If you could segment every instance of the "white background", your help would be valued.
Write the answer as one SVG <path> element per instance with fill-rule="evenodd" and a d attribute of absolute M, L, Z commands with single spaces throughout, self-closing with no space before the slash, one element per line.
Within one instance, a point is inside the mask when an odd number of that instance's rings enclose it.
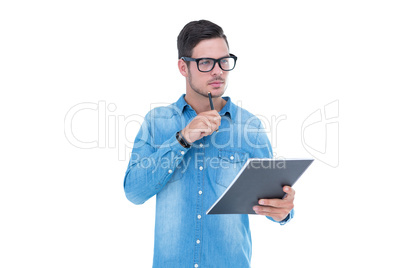
<path fill-rule="evenodd" d="M 129 152 L 141 119 L 153 106 L 176 101 L 185 90 L 184 79 L 177 70 L 176 38 L 183 26 L 191 20 L 208 19 L 222 26 L 228 38 L 231 50 L 239 58 L 237 67 L 232 73 L 227 93 L 234 102 L 254 113 L 268 118 L 286 116 L 277 126 L 274 149 L 278 157 L 311 157 L 304 144 L 323 149 L 336 146 L 338 150 L 325 152 L 332 166 L 317 159 L 296 185 L 296 216 L 287 226 L 279 226 L 259 216 L 251 216 L 253 240 L 253 267 L 400 267 L 401 232 L 400 201 L 401 178 L 400 165 L 401 138 L 399 93 L 402 89 L 402 38 L 402 10 L 399 1 L 253 1 L 249 4 L 242 1 L 53 1 L 1 1 L 0 8 L 1 167 L 0 172 L 0 267 L 151 267 L 153 250 L 154 197 L 142 206 L 135 206 L 124 198 L 123 183 Z M 81 103 L 107 106 L 106 117 L 98 121 L 98 110 L 88 110 L 76 114 L 70 129 L 80 141 L 98 141 L 98 148 L 86 149 L 76 147 L 65 137 L 65 119 L 71 108 Z M 302 125 L 308 116 L 331 102 L 339 103 L 339 116 L 331 120 L 339 125 L 339 133 L 332 128 L 327 129 L 331 138 L 326 139 L 325 122 L 311 127 L 302 141 Z"/>

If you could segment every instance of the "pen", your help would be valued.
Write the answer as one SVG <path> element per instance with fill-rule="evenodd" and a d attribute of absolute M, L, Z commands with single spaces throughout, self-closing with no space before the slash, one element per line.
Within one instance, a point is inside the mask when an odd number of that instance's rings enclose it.
<path fill-rule="evenodd" d="M 212 93 L 208 92 L 209 99 L 211 110 L 214 110 L 214 107 L 211 94 Z"/>
<path fill-rule="evenodd" d="M 208 92 L 209 99 L 211 110 L 215 110 L 214 107 L 211 94 L 212 93 Z M 220 131 L 218 130 L 214 131 L 216 132 Z"/>

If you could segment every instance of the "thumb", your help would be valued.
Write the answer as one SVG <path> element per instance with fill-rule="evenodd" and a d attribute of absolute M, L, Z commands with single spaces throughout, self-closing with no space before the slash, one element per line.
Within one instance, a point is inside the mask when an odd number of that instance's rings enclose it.
<path fill-rule="evenodd" d="M 288 195 L 290 191 L 290 187 L 289 186 L 285 186 L 284 185 L 283 190 L 286 194 L 283 199 L 287 199 L 289 195 Z"/>

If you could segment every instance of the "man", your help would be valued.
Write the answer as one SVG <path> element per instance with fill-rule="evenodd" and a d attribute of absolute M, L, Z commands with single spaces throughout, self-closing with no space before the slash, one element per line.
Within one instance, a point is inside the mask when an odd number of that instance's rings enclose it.
<path fill-rule="evenodd" d="M 205 20 L 189 22 L 178 35 L 179 71 L 186 79 L 186 94 L 181 96 L 177 102 L 165 107 L 161 107 L 151 110 L 147 115 L 135 140 L 131 158 L 125 177 L 124 187 L 127 198 L 135 204 L 142 204 L 156 193 L 156 213 L 153 267 L 250 267 L 251 251 L 251 238 L 248 215 L 206 215 L 206 212 L 225 190 L 249 157 L 264 158 L 272 157 L 271 146 L 259 119 L 247 111 L 233 104 L 229 97 L 221 97 L 226 90 L 229 72 L 235 67 L 237 57 L 229 53 L 228 42 L 220 26 Z M 254 209 L 257 214 L 265 215 L 271 220 L 284 224 L 293 217 L 293 208 L 294 190 L 287 186 L 283 188 L 287 195 L 286 199 L 262 199 Z M 208 95 L 209 91 L 212 95 L 215 110 L 211 110 Z"/>

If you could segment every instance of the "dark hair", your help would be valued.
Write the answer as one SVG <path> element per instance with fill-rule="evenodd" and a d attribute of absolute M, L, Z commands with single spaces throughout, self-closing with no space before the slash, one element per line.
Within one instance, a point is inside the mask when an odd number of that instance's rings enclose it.
<path fill-rule="evenodd" d="M 224 33 L 222 28 L 216 24 L 211 22 L 207 20 L 201 20 L 195 21 L 190 22 L 184 26 L 177 38 L 178 56 L 179 60 L 182 57 L 191 57 L 193 49 L 197 44 L 203 40 L 215 38 L 223 38 L 229 48 L 229 45 L 227 39 Z"/>

